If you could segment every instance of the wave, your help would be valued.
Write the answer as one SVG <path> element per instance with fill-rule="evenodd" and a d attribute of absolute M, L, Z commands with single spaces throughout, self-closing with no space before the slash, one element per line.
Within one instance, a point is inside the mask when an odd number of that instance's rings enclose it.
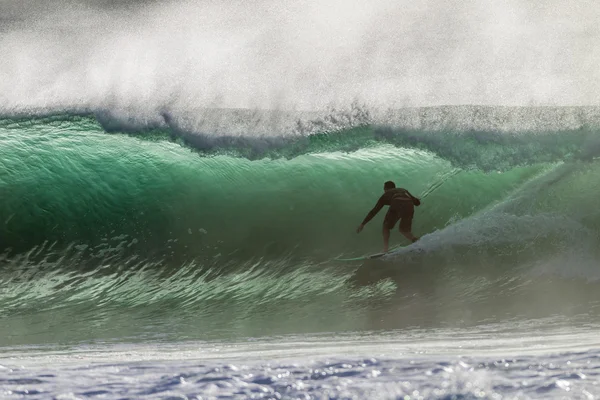
<path fill-rule="evenodd" d="M 492 140 L 473 142 L 472 135 L 455 136 L 450 133 L 415 132 L 367 125 L 336 132 L 299 137 L 292 135 L 270 138 L 216 136 L 205 143 L 206 136 L 196 135 L 192 146 L 183 146 L 165 137 L 165 132 L 149 131 L 143 136 L 107 135 L 94 118 L 87 116 L 54 116 L 24 120 L 3 120 L 3 188 L 6 192 L 1 207 L 3 246 L 21 252 L 44 242 L 79 243 L 95 246 L 122 235 L 136 240 L 135 247 L 144 252 L 192 256 L 236 253 L 243 257 L 259 254 L 282 254 L 294 249 L 302 255 L 330 255 L 347 249 L 373 247 L 373 240 L 362 244 L 348 233 L 375 201 L 385 180 L 392 179 L 416 193 L 425 194 L 435 187 L 438 195 L 429 197 L 428 212 L 419 218 L 421 232 L 432 231 L 452 218 L 464 217 L 494 201 L 546 168 L 551 162 L 571 155 L 573 139 L 567 136 L 562 150 L 545 145 L 543 139 L 525 146 L 526 139 L 517 138 L 512 146 Z M 478 198 L 468 202 L 452 193 L 458 190 L 478 193 Z M 502 174 L 486 174 L 493 164 Z M 443 150 L 452 143 L 445 136 L 454 137 L 452 150 Z M 460 176 L 449 176 L 458 170 L 465 170 Z M 238 154 L 245 150 L 246 158 Z"/>
<path fill-rule="evenodd" d="M 159 313 L 176 310 L 186 315 L 218 315 L 224 308 L 242 309 L 253 316 L 289 301 L 294 313 L 306 312 L 298 304 L 309 304 L 335 312 L 398 297 L 418 308 L 430 304 L 436 316 L 458 302 L 483 304 L 518 291 L 522 302 L 528 289 L 539 294 L 552 277 L 593 283 L 573 291 L 589 293 L 595 282 L 600 214 L 595 206 L 600 173 L 593 147 L 598 134 L 590 127 L 537 132 L 512 132 L 414 128 L 372 123 L 317 134 L 222 135 L 195 132 L 170 124 L 108 132 L 95 116 L 87 114 L 6 117 L 0 120 L 1 175 L 0 230 L 2 251 L 0 304 L 4 316 L 27 315 L 41 310 L 86 309 L 90 306 L 134 310 L 140 307 Z M 421 241 L 379 262 L 360 265 L 330 261 L 338 255 L 358 255 L 377 251 L 381 245 L 379 225 L 383 212 L 359 236 L 353 231 L 380 195 L 382 183 L 390 178 L 423 198 L 414 220 L 415 234 L 424 235 Z"/>

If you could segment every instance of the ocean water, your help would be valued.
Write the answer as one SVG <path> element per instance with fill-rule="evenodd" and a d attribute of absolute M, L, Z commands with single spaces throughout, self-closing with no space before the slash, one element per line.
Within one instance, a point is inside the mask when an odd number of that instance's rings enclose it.
<path fill-rule="evenodd" d="M 37 346 L 6 348 L 0 354 L 2 373 L 1 388 L 3 398 L 62 399 L 106 398 L 195 399 L 363 399 L 503 399 L 556 398 L 593 399 L 599 394 L 597 325 L 573 329 L 571 325 L 555 319 L 535 322 L 493 324 L 466 329 L 421 329 L 353 334 L 284 336 L 233 341 L 138 343 L 101 343 L 72 346 Z"/>
<path fill-rule="evenodd" d="M 308 0 L 304 1 L 0 0 L 0 399 L 594 399 L 600 397 L 600 265 L 600 146 L 599 7 L 593 3 L 521 2 Z M 397 230 L 392 233 L 393 252 L 373 261 L 339 261 L 380 252 L 383 211 L 357 235 L 356 228 L 376 202 L 387 179 L 423 199 L 415 214 L 412 231 L 422 239 L 410 246 Z"/>
<path fill-rule="evenodd" d="M 419 129 L 401 122 L 369 123 L 330 131 L 251 137 L 201 134 L 179 129 L 167 115 L 163 126 L 130 125 L 96 114 L 10 115 L 0 121 L 0 144 L 2 165 L 0 305 L 1 389 L 4 398 L 593 398 L 597 397 L 597 364 L 599 215 L 596 194 L 600 182 L 594 152 L 595 130 L 588 127 L 515 131 L 460 129 Z M 422 239 L 375 261 L 337 262 L 339 256 L 357 256 L 379 251 L 382 213 L 357 236 L 355 228 L 380 195 L 382 183 L 390 178 L 424 199 L 415 216 L 414 230 Z M 395 121 L 406 121 L 416 110 L 400 110 Z M 392 233 L 393 243 L 406 245 L 398 232 Z M 440 110 L 423 109 L 425 121 Z M 450 110 L 451 115 L 467 112 L 461 107 Z M 484 109 L 490 116 L 505 111 Z M 224 116 L 232 111 L 214 110 Z"/>

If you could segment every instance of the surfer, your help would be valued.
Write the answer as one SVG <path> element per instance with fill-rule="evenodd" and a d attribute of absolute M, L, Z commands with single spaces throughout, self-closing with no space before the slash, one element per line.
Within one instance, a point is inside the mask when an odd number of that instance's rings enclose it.
<path fill-rule="evenodd" d="M 357 233 L 361 232 L 366 224 L 386 205 L 390 206 L 384 219 L 383 226 L 383 235 L 384 247 L 383 251 L 387 252 L 389 248 L 389 239 L 391 230 L 400 219 L 399 230 L 403 235 L 413 243 L 419 239 L 412 234 L 412 221 L 414 213 L 414 206 L 420 206 L 420 200 L 412 195 L 405 188 L 396 188 L 394 181 L 388 181 L 384 183 L 384 194 L 380 197 L 375 206 L 367 215 L 361 224 L 357 227 Z"/>

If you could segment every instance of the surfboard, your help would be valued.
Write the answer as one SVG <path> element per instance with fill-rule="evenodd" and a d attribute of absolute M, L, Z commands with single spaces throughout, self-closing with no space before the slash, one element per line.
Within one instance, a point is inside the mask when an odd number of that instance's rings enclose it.
<path fill-rule="evenodd" d="M 377 253 L 371 255 L 361 256 L 353 258 L 336 258 L 333 260 L 338 261 L 358 261 L 370 259 L 376 259 L 388 253 Z"/>
<path fill-rule="evenodd" d="M 405 246 L 397 246 L 387 251 L 389 252 L 374 253 L 376 254 L 367 255 L 351 258 L 336 258 L 333 260 L 340 261 L 359 261 L 371 259 L 376 259 L 381 257 L 387 254 L 389 254 Z"/>

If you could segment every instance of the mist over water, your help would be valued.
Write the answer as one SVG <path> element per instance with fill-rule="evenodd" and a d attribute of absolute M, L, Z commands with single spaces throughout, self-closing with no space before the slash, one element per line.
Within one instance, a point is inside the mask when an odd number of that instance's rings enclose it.
<path fill-rule="evenodd" d="M 174 114 L 192 112 L 208 107 L 319 110 L 332 104 L 346 106 L 356 99 L 376 108 L 470 104 L 487 105 L 598 105 L 600 76 L 596 66 L 600 58 L 598 17 L 600 12 L 593 1 L 535 3 L 528 1 L 420 1 L 321 1 L 189 2 L 167 1 L 100 2 L 84 1 L 40 2 L 2 1 L 2 34 L 0 38 L 0 107 L 5 110 L 20 110 L 26 108 L 115 110 L 140 119 L 154 119 L 165 108 Z"/>

